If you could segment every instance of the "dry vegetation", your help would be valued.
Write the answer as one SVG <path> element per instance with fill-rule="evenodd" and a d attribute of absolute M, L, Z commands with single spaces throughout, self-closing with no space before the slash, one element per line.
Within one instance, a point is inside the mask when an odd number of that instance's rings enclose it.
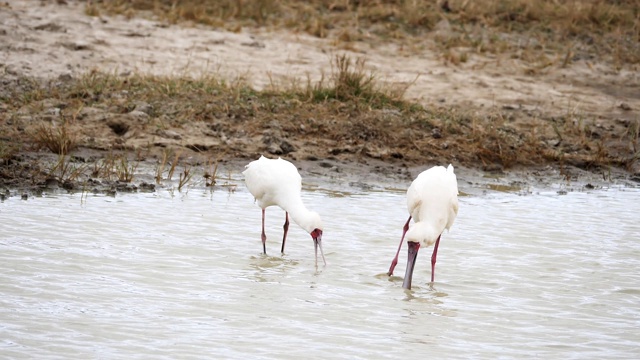
<path fill-rule="evenodd" d="M 640 4 L 633 0 L 543 0 L 539 1 L 521 0 L 441 0 L 437 1 L 401 0 L 367 0 L 363 1 L 335 0 L 254 0 L 250 1 L 220 0 L 201 1 L 197 0 L 111 0 L 94 2 L 86 9 L 89 15 L 104 13 L 131 16 L 150 16 L 172 23 L 191 22 L 238 32 L 242 27 L 265 27 L 271 29 L 285 28 L 308 33 L 323 38 L 328 37 L 348 48 L 350 42 L 360 41 L 374 44 L 390 40 L 403 43 L 409 48 L 426 36 L 446 55 L 454 48 L 465 48 L 465 54 L 455 60 L 462 61 L 473 53 L 501 53 L 508 52 L 542 66 L 559 56 L 567 63 L 573 59 L 601 57 L 620 66 L 640 63 Z M 443 35 L 432 31 L 443 21 L 454 30 Z"/>
<path fill-rule="evenodd" d="M 569 107 L 562 117 L 517 108 L 479 109 L 421 105 L 403 100 L 404 88 L 382 87 L 375 74 L 365 70 L 365 60 L 340 55 L 333 58 L 332 71 L 324 80 L 275 84 L 262 91 L 255 90 L 240 78 L 230 81 L 218 76 L 191 78 L 108 74 L 95 71 L 78 78 L 44 82 L 20 78 L 0 98 L 5 105 L 5 121 L 13 125 L 13 133 L 3 135 L 0 145 L 0 179 L 10 186 L 15 178 L 28 178 L 35 185 L 53 177 L 62 183 L 98 177 L 131 183 L 138 163 L 116 150 L 133 153 L 161 148 L 155 181 L 170 180 L 181 155 L 168 150 L 163 142 L 131 145 L 124 141 L 137 131 L 162 134 L 197 124 L 208 137 L 225 140 L 204 144 L 183 142 L 183 150 L 221 158 L 255 157 L 243 148 L 250 141 L 263 141 L 263 151 L 284 155 L 295 151 L 300 159 L 313 160 L 322 157 L 351 160 L 370 158 L 413 164 L 447 158 L 468 166 L 490 169 L 549 164 L 572 165 L 588 169 L 616 166 L 630 170 L 638 163 L 640 127 L 638 120 L 606 127 L 587 114 L 573 112 Z M 192 22 L 236 31 L 242 27 L 286 28 L 332 39 L 346 48 L 353 42 L 378 43 L 391 40 L 411 46 L 432 46 L 453 64 L 466 61 L 476 53 L 509 53 L 531 63 L 531 75 L 554 60 L 569 65 L 575 58 L 588 57 L 612 63 L 615 67 L 634 66 L 640 61 L 640 5 L 634 1 L 507 1 L 491 0 L 469 1 L 289 1 L 285 0 L 225 1 L 113 0 L 87 3 L 87 15 L 122 14 L 129 16 L 151 16 L 167 22 Z M 22 151 L 46 149 L 60 156 L 54 166 L 44 169 L 36 164 L 13 167 Z M 90 166 L 73 163 L 72 151 L 77 147 L 108 151 L 110 155 Z M 100 126 L 110 128 L 107 144 L 97 143 L 85 120 L 97 113 L 104 118 Z M 179 190 L 195 176 L 189 164 L 179 174 Z M 215 184 L 216 167 L 209 160 L 210 172 L 205 173 L 206 184 Z M 444 20 L 454 31 L 441 36 L 434 30 Z M 122 116 L 143 112 L 144 122 L 122 120 Z M 59 113 L 46 113 L 51 108 Z"/>

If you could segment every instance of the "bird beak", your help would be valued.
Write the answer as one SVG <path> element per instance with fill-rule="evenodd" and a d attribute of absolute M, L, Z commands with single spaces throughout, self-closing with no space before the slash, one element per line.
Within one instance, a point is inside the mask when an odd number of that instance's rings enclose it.
<path fill-rule="evenodd" d="M 311 234 L 312 238 L 314 242 L 315 252 L 315 257 L 316 265 L 317 267 L 318 253 L 318 248 L 320 248 L 320 252 L 325 266 L 326 266 L 326 261 L 323 253 L 322 242 L 321 243 L 322 237 L 322 230 L 318 229 L 315 229 Z"/>
<path fill-rule="evenodd" d="M 420 243 L 410 241 L 408 244 L 408 260 L 404 280 L 403 284 L 403 288 L 407 289 L 411 289 L 412 279 L 415 264 L 417 257 L 418 251 L 420 247 Z"/>

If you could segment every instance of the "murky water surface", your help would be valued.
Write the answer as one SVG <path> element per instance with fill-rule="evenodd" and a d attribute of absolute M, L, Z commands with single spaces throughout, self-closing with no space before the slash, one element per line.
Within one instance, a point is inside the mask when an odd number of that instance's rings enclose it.
<path fill-rule="evenodd" d="M 442 235 L 434 288 L 428 286 L 430 249 L 419 254 L 412 292 L 401 289 L 407 250 L 405 245 L 396 273 L 391 279 L 384 275 L 394 254 L 407 216 L 403 192 L 338 193 L 319 189 L 304 192 L 304 201 L 323 216 L 325 227 L 323 240 L 328 266 L 315 269 L 311 236 L 291 225 L 285 256 L 279 254 L 284 213 L 275 207 L 267 210 L 268 257 L 261 256 L 260 211 L 249 194 L 241 185 L 236 192 L 191 189 L 187 194 L 166 192 L 116 196 L 90 196 L 82 203 L 80 195 L 48 195 L 23 201 L 13 196 L 0 204 L 0 357 L 49 359 L 112 358 L 129 359 L 276 358 L 281 359 L 466 358 L 637 358 L 640 340 L 640 190 L 614 189 L 559 195 L 553 192 L 527 196 L 504 194 L 460 198 L 460 214 L 450 233 Z"/>

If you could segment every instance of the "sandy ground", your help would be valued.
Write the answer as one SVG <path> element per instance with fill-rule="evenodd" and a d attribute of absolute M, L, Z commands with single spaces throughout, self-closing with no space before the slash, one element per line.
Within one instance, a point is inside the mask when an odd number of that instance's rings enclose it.
<path fill-rule="evenodd" d="M 534 111 L 542 109 L 548 114 L 587 113 L 601 120 L 605 125 L 623 121 L 636 121 L 640 107 L 640 73 L 632 70 L 615 71 L 606 65 L 591 63 L 587 60 L 577 60 L 569 67 L 550 66 L 533 76 L 526 75 L 527 65 L 511 56 L 473 56 L 469 62 L 453 67 L 426 46 L 424 51 L 408 50 L 393 44 L 374 48 L 365 44 L 356 44 L 353 50 L 340 50 L 329 40 L 316 38 L 303 34 L 250 30 L 234 33 L 199 27 L 182 27 L 136 18 L 130 20 L 120 17 L 89 17 L 84 14 L 82 2 L 69 1 L 61 5 L 54 1 L 14 0 L 0 5 L 0 69 L 7 78 L 22 76 L 46 78 L 74 77 L 93 69 L 121 74 L 138 73 L 189 75 L 216 73 L 228 77 L 243 77 L 258 89 L 266 87 L 271 83 L 281 83 L 308 77 L 315 79 L 330 72 L 331 58 L 337 53 L 346 53 L 355 57 L 364 56 L 370 69 L 391 86 L 411 84 L 405 96 L 425 104 L 440 103 L 464 105 L 479 109 L 488 109 L 495 107 L 524 109 Z M 566 177 L 556 168 L 524 170 L 489 181 L 510 184 L 544 178 L 557 185 Z M 386 167 L 373 160 L 358 164 L 336 163 L 324 167 L 333 171 L 354 172 L 356 179 L 367 176 L 368 168 Z M 401 181 L 407 181 L 420 170 L 420 166 L 397 168 L 388 167 L 380 174 L 393 176 Z M 582 179 L 579 186 L 595 182 L 602 183 L 603 175 L 576 171 L 572 179 Z M 450 30 L 447 23 L 440 23 L 437 30 L 445 34 Z M 469 168 L 467 173 L 475 179 L 487 178 Z"/>
<path fill-rule="evenodd" d="M 510 54 L 483 58 L 476 56 L 462 66 L 450 66 L 434 52 L 407 50 L 396 44 L 372 48 L 365 44 L 355 45 L 356 51 L 338 50 L 331 40 L 320 39 L 303 34 L 249 30 L 233 33 L 200 27 L 183 27 L 135 18 L 128 20 L 121 17 L 89 17 L 84 15 L 82 4 L 70 0 L 67 5 L 59 5 L 52 1 L 45 2 L 17 0 L 0 9 L 0 33 L 2 40 L 0 51 L 0 64 L 5 72 L 40 77 L 57 77 L 64 74 L 78 75 L 92 69 L 122 73 L 134 72 L 158 74 L 195 75 L 214 72 L 229 76 L 244 76 L 258 89 L 268 86 L 272 81 L 287 82 L 293 78 L 304 79 L 308 74 L 313 79 L 329 73 L 332 55 L 339 52 L 366 58 L 369 66 L 383 79 L 393 84 L 411 84 L 406 97 L 423 102 L 447 102 L 489 107 L 495 105 L 541 107 L 553 113 L 586 112 L 608 118 L 612 116 L 625 117 L 630 115 L 619 106 L 624 103 L 634 109 L 640 109 L 640 72 L 628 70 L 616 71 L 605 65 L 578 61 L 568 68 L 552 67 L 534 77 L 523 75 L 528 66 Z M 447 33 L 448 26 L 444 24 L 439 31 Z"/>

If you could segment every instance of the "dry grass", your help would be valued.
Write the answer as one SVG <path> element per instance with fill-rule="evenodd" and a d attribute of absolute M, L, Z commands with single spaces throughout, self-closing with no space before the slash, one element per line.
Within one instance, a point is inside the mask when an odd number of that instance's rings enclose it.
<path fill-rule="evenodd" d="M 89 168 L 87 174 L 92 178 L 100 178 L 108 180 L 113 180 L 125 183 L 131 183 L 135 177 L 135 173 L 139 165 L 139 161 L 130 161 L 127 153 L 114 153 L 110 152 L 101 159 L 93 163 Z"/>
<path fill-rule="evenodd" d="M 72 158 L 69 156 L 63 154 L 59 154 L 57 162 L 54 163 L 48 171 L 48 178 L 52 178 L 57 179 L 61 183 L 66 183 L 75 181 L 83 175 L 85 174 L 87 168 L 87 164 L 77 164 L 73 163 Z"/>
<path fill-rule="evenodd" d="M 364 60 L 339 56 L 333 59 L 332 72 L 319 81 L 285 86 L 274 84 L 266 90 L 258 91 L 248 86 L 242 79 L 226 80 L 216 76 L 193 78 L 146 76 L 137 75 L 125 76 L 92 72 L 63 84 L 55 83 L 47 84 L 33 83 L 5 99 L 8 114 L 26 107 L 35 107 L 45 98 L 66 105 L 66 111 L 76 115 L 81 108 L 108 109 L 113 113 L 128 114 L 141 100 L 154 109 L 150 116 L 149 125 L 178 129 L 196 123 L 223 133 L 230 139 L 248 139 L 259 138 L 276 127 L 307 146 L 315 145 L 318 156 L 350 156 L 352 160 L 367 157 L 416 163 L 454 159 L 456 163 L 490 168 L 496 165 L 506 168 L 513 166 L 578 161 L 587 166 L 604 166 L 636 163 L 638 159 L 638 139 L 640 132 L 637 122 L 630 124 L 623 141 L 634 148 L 633 153 L 614 153 L 607 144 L 611 137 L 597 128 L 593 118 L 570 109 L 564 116 L 549 119 L 531 118 L 529 128 L 523 129 L 513 124 L 514 113 L 497 109 L 480 113 L 455 107 L 435 106 L 427 108 L 402 99 L 404 89 L 391 89 L 381 86 L 376 74 L 368 71 Z M 33 140 L 57 153 L 67 154 L 77 142 L 70 134 L 67 123 L 54 127 L 41 127 L 21 141 L 26 144 Z M 130 162 L 124 154 L 110 156 L 81 172 L 126 182 L 133 181 L 138 162 Z M 179 164 L 182 149 L 163 149 L 156 172 L 156 182 L 171 178 Z M 79 171 L 62 162 L 54 170 L 62 177 L 79 177 Z M 217 178 L 217 162 L 209 162 L 205 182 L 207 186 L 215 185 Z M 192 179 L 193 170 L 185 166 L 178 179 L 179 191 Z M 207 156 L 219 159 L 229 150 L 223 142 L 219 147 L 210 147 Z M 256 154 L 239 153 L 250 158 Z M 530 116 L 519 112 L 518 117 Z"/>
<path fill-rule="evenodd" d="M 189 183 L 194 175 L 191 171 L 191 166 L 187 165 L 179 175 L 178 189 L 181 193 L 183 187 Z"/>
<path fill-rule="evenodd" d="M 161 154 L 161 157 L 157 166 L 155 178 L 157 184 L 161 184 L 163 180 L 172 181 L 172 178 L 176 170 L 180 165 L 181 151 L 174 151 L 170 149 L 164 149 Z M 185 164 L 179 173 L 178 186 L 178 191 L 182 191 L 182 188 L 188 184 L 192 179 L 194 175 L 192 171 L 192 165 L 189 164 Z M 169 162 L 169 167 L 166 178 L 163 177 L 164 171 Z M 207 182 L 206 186 L 213 186 L 216 180 L 212 179 L 213 183 L 211 185 Z M 171 156 L 173 156 L 173 161 L 169 161 Z M 205 173 L 205 179 L 207 176 L 205 171 Z"/>
<path fill-rule="evenodd" d="M 216 185 L 217 181 L 217 177 L 219 165 L 219 159 L 215 160 L 215 162 L 210 158 L 209 158 L 206 163 L 205 170 L 203 177 L 205 180 L 205 186 L 210 187 L 212 187 Z"/>
<path fill-rule="evenodd" d="M 37 126 L 31 135 L 32 139 L 39 147 L 48 149 L 55 154 L 66 155 L 70 153 L 77 145 L 77 140 L 75 136 L 71 131 L 67 122 L 64 122 L 59 125 L 49 125 L 41 124 Z"/>
<path fill-rule="evenodd" d="M 95 16 L 102 12 L 129 16 L 148 15 L 170 23 L 189 22 L 237 31 L 243 27 L 285 28 L 321 37 L 331 37 L 339 43 L 363 42 L 373 44 L 391 39 L 411 44 L 426 37 L 434 41 L 445 55 L 449 49 L 460 47 L 468 48 L 475 52 L 508 53 L 516 54 L 525 49 L 531 60 L 551 53 L 560 58 L 569 53 L 578 59 L 587 52 L 606 58 L 620 65 L 640 62 L 640 3 L 632 0 L 611 1 L 599 0 L 479 0 L 475 1 L 461 0 L 420 1 L 413 0 L 361 1 L 313 0 L 304 2 L 292 0 L 185 0 L 177 2 L 172 0 L 113 0 L 90 3 L 86 13 Z M 463 52 L 453 58 L 454 62 L 463 62 L 467 53 Z M 450 57 L 457 52 L 448 52 Z"/>
<path fill-rule="evenodd" d="M 3 163 L 10 160 L 12 158 L 19 152 L 19 146 L 3 139 L 0 139 L 0 163 Z"/>
<path fill-rule="evenodd" d="M 129 183 L 133 181 L 136 170 L 139 164 L 138 162 L 131 163 L 128 159 L 126 155 L 120 155 L 119 159 L 115 159 L 114 164 L 114 170 L 118 181 L 123 182 Z"/>

